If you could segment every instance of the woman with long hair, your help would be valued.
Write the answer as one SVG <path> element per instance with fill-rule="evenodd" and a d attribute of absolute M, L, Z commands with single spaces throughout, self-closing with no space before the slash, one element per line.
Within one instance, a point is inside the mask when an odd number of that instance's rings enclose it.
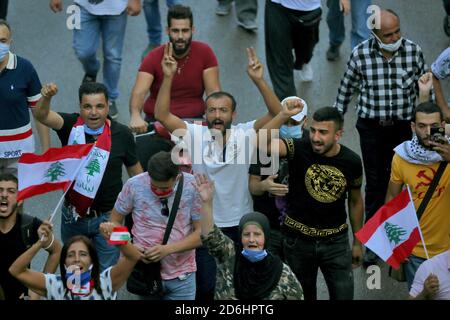
<path fill-rule="evenodd" d="M 119 246 L 122 254 L 117 264 L 106 269 L 100 273 L 99 268 L 98 254 L 91 241 L 86 237 L 81 235 L 72 237 L 62 248 L 60 260 L 60 275 L 46 274 L 29 269 L 28 267 L 34 257 L 49 239 L 54 239 L 52 232 L 52 225 L 46 220 L 38 230 L 39 240 L 25 252 L 11 265 L 9 272 L 31 290 L 50 300 L 110 300 L 116 298 L 118 289 L 126 282 L 141 254 L 130 242 Z M 103 236 L 108 240 L 113 230 L 114 224 L 110 222 L 100 224 L 100 230 Z"/>

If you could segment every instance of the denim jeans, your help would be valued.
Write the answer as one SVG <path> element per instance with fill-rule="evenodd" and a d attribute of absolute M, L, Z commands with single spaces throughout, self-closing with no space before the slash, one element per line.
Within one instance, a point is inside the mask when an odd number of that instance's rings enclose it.
<path fill-rule="evenodd" d="M 369 15 L 366 11 L 367 7 L 371 5 L 372 0 L 351 0 L 351 10 L 350 12 L 352 21 L 351 44 L 352 49 L 364 40 L 368 39 L 370 32 L 366 24 Z M 330 45 L 335 45 L 337 46 L 342 44 L 345 38 L 344 14 L 340 10 L 340 5 L 339 7 L 340 0 L 327 0 L 328 11 L 327 18 L 327 22 L 329 30 L 329 41 Z"/>
<path fill-rule="evenodd" d="M 111 266 L 115 265 L 117 263 L 120 253 L 117 247 L 109 245 L 99 231 L 99 227 L 101 223 L 109 221 L 109 213 L 104 213 L 98 217 L 88 218 L 78 218 L 76 221 L 73 215 L 67 207 L 63 204 L 62 208 L 61 233 L 62 240 L 65 244 L 71 237 L 78 235 L 83 235 L 91 239 L 97 251 L 100 267 L 100 272 Z"/>
<path fill-rule="evenodd" d="M 219 3 L 230 4 L 234 1 L 235 3 L 235 7 L 237 19 L 242 22 L 246 20 L 252 20 L 252 21 L 256 20 L 258 5 L 257 0 L 218 0 Z"/>
<path fill-rule="evenodd" d="M 195 271 L 190 273 L 186 273 L 183 277 L 178 277 L 173 279 L 167 280 L 162 280 L 163 293 L 163 297 L 143 296 L 135 296 L 140 300 L 194 300 L 196 295 L 196 282 Z"/>
<path fill-rule="evenodd" d="M 147 25 L 147 32 L 149 40 L 149 44 L 154 45 L 160 45 L 162 40 L 162 34 L 161 17 L 159 7 L 159 0 L 143 0 L 143 6 L 144 12 Z M 169 8 L 173 6 L 178 4 L 182 4 L 183 0 L 166 0 L 166 4 Z"/>
<path fill-rule="evenodd" d="M 103 82 L 107 89 L 110 100 L 116 100 L 119 95 L 118 87 L 122 58 L 122 54 L 127 18 L 126 10 L 119 15 L 93 15 L 80 6 L 81 14 L 81 30 L 74 29 L 73 42 L 73 46 L 76 56 L 82 64 L 85 73 L 93 76 L 97 74 L 100 68 L 100 63 L 97 57 L 97 51 L 99 47 L 101 36 L 104 60 L 103 69 Z"/>
<path fill-rule="evenodd" d="M 352 256 L 347 232 L 345 234 L 327 239 L 323 239 L 313 238 L 309 239 L 285 235 L 284 246 L 284 253 L 287 263 L 290 267 L 297 277 L 304 291 L 305 300 L 317 300 L 317 277 L 319 267 L 324 277 L 329 291 L 330 300 L 352 300 L 354 296 L 354 283 L 352 267 Z"/>
<path fill-rule="evenodd" d="M 407 282 L 408 288 L 408 293 L 411 288 L 416 273 L 419 267 L 426 259 L 412 255 L 411 255 L 405 263 L 404 267 L 405 277 Z"/>

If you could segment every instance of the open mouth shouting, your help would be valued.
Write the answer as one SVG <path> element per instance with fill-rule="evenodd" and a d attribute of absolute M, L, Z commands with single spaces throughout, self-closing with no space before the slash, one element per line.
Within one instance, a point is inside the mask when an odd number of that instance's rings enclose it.
<path fill-rule="evenodd" d="M 7 212 L 8 208 L 9 208 L 9 204 L 7 200 L 3 199 L 0 202 L 0 212 Z"/>
<path fill-rule="evenodd" d="M 224 125 L 224 122 L 222 120 L 218 119 L 217 119 L 212 122 L 213 128 L 221 130 L 219 129 L 223 129 Z"/>

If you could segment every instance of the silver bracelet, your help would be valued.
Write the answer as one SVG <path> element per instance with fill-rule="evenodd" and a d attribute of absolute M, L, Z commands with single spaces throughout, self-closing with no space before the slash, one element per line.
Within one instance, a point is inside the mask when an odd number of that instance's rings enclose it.
<path fill-rule="evenodd" d="M 50 243 L 47 247 L 43 248 L 44 250 L 48 250 L 53 244 L 55 239 L 53 233 L 52 235 L 52 239 Z"/>

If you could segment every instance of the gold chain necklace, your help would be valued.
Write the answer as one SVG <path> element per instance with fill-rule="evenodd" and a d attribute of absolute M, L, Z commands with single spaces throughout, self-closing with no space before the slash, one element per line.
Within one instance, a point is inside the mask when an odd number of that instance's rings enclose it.
<path fill-rule="evenodd" d="M 177 69 L 177 73 L 180 74 L 182 70 L 185 66 L 189 59 L 189 55 L 187 55 L 182 65 L 180 65 Z"/>

